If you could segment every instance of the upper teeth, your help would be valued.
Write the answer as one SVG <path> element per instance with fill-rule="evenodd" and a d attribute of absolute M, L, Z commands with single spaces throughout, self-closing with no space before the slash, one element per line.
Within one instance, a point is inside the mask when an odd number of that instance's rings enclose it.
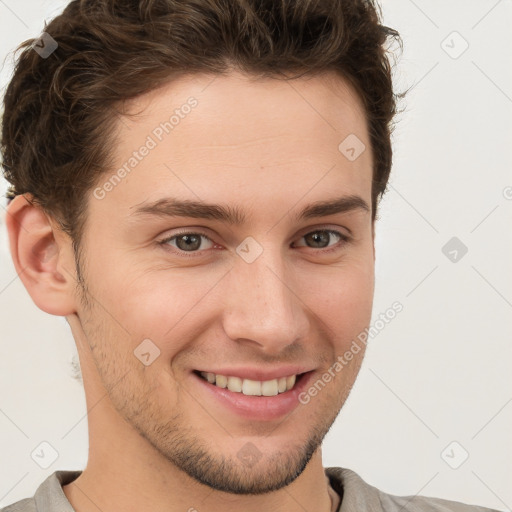
<path fill-rule="evenodd" d="M 296 375 L 265 381 L 258 381 L 231 376 L 218 375 L 210 372 L 200 372 L 201 376 L 211 383 L 219 387 L 228 389 L 233 392 L 240 392 L 246 395 L 267 396 L 274 396 L 289 390 L 293 388 L 296 380 Z"/>

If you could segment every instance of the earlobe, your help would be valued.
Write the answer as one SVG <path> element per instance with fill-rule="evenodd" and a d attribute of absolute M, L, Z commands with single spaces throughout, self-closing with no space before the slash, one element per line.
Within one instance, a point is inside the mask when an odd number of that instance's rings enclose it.
<path fill-rule="evenodd" d="M 28 198 L 23 195 L 16 196 L 7 207 L 6 221 L 11 255 L 17 273 L 35 304 L 42 310 L 52 315 L 63 316 L 69 315 L 75 311 L 74 302 L 75 276 L 71 246 L 66 240 L 62 232 L 58 233 L 43 210 L 38 206 L 31 203 Z"/>

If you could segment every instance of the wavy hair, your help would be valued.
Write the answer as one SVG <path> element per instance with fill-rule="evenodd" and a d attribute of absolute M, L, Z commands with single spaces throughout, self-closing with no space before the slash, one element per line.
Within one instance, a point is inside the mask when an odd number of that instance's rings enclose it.
<path fill-rule="evenodd" d="M 181 75 L 195 72 L 221 74 L 237 69 L 255 76 L 288 79 L 334 69 L 354 86 L 364 104 L 374 160 L 372 184 L 372 213 L 375 220 L 378 200 L 385 192 L 392 164 L 391 134 L 399 96 L 393 92 L 391 67 L 386 46 L 389 36 L 403 45 L 398 32 L 382 25 L 380 7 L 372 0 L 74 0 L 43 29 L 59 44 L 51 54 L 43 58 L 33 49 L 38 39 L 29 39 L 18 46 L 14 73 L 5 93 L 0 146 L 4 176 L 10 184 L 9 197 L 30 192 L 33 199 L 72 238 L 75 255 L 79 253 L 86 216 L 86 197 L 112 165 L 113 135 L 122 103 L 152 90 Z"/>

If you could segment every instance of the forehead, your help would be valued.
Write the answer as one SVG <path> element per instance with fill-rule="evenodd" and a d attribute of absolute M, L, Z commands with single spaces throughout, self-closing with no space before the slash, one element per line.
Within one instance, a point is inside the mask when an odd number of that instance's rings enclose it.
<path fill-rule="evenodd" d="M 228 74 L 187 74 L 173 80 L 169 83 L 129 101 L 124 104 L 125 112 L 130 115 L 141 113 L 144 118 L 163 115 L 183 106 L 190 97 L 195 97 L 200 107 L 201 123 L 206 126 L 211 121 L 219 125 L 239 125 L 242 129 L 242 133 L 232 132 L 228 135 L 233 142 L 239 134 L 242 138 L 247 131 L 269 130 L 269 123 L 275 124 L 281 118 L 286 125 L 288 117 L 294 114 L 296 118 L 303 117 L 308 123 L 301 128 L 307 132 L 318 126 L 336 131 L 341 128 L 340 121 L 347 128 L 351 128 L 365 135 L 366 129 L 366 119 L 365 110 L 359 94 L 349 81 L 336 72 L 328 71 L 295 79 L 288 80 L 278 77 L 258 77 L 231 70 Z M 214 138 L 216 133 L 209 133 Z"/>
<path fill-rule="evenodd" d="M 370 148 L 365 112 L 358 94 L 351 85 L 337 74 L 329 73 L 286 81 L 282 79 L 260 78 L 233 72 L 227 75 L 186 75 L 127 103 L 124 110 L 128 115 L 119 122 L 112 173 L 124 166 L 123 179 L 108 194 L 101 206 L 113 205 L 126 216 L 135 205 L 167 195 L 187 199 L 202 199 L 226 203 L 230 199 L 252 197 L 256 204 L 262 196 L 274 195 L 279 190 L 281 200 L 297 202 L 308 188 L 317 190 L 319 195 L 339 184 L 339 192 L 361 195 L 361 190 L 370 191 L 372 160 L 371 150 L 365 151 L 352 162 L 340 151 L 340 144 L 349 137 L 356 137 L 365 148 Z M 148 144 L 152 148 L 135 162 L 133 153 Z M 131 159 L 135 165 L 129 169 L 127 164 Z M 103 178 L 103 184 L 109 177 L 108 172 Z"/>

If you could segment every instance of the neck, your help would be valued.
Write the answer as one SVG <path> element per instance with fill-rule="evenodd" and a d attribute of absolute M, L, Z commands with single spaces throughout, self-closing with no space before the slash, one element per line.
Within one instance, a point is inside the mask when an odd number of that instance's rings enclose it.
<path fill-rule="evenodd" d="M 328 482 L 322 464 L 320 447 L 313 455 L 303 472 L 290 485 L 276 491 L 259 495 L 236 495 L 215 490 L 193 479 L 170 462 L 117 413 L 100 385 L 93 389 L 89 388 L 86 394 L 89 426 L 89 458 L 87 466 L 77 479 L 63 487 L 63 491 L 76 512 L 96 512 L 100 510 L 112 512 L 137 512 L 148 510 L 155 512 L 175 512 L 207 510 L 211 512 L 227 512 L 243 510 L 248 512 L 266 510 L 297 512 L 308 510 L 331 512 L 331 499 Z"/>
<path fill-rule="evenodd" d="M 215 490 L 196 481 L 168 462 L 157 463 L 150 457 L 145 459 L 125 448 L 129 445 L 129 439 L 119 440 L 103 438 L 95 443 L 87 467 L 75 481 L 63 487 L 64 493 L 76 512 L 97 512 L 101 510 L 112 512 L 137 512 L 148 510 L 155 512 L 175 512 L 208 510 L 210 512 L 227 512 L 242 510 L 249 512 L 267 510 L 294 512 L 302 512 L 306 510 L 315 510 L 323 512 L 331 512 L 332 505 L 328 482 L 321 461 L 320 449 L 315 453 L 301 475 L 286 487 L 270 493 L 259 495 L 235 495 Z"/>
<path fill-rule="evenodd" d="M 81 355 L 80 360 L 85 386 L 88 415 L 89 445 L 89 457 L 87 466 L 77 479 L 63 487 L 64 493 L 76 512 L 95 512 L 99 510 L 111 512 L 138 512 L 148 510 L 152 512 L 175 512 L 207 510 L 211 512 L 227 512 L 242 510 L 248 512 L 266 510 L 297 512 L 308 510 L 331 512 L 331 499 L 328 480 L 323 467 L 320 446 L 314 453 L 303 472 L 291 483 L 285 487 L 269 493 L 256 495 L 236 495 L 216 490 L 193 479 L 173 464 L 118 413 L 112 404 L 88 354 L 85 350 Z"/>

